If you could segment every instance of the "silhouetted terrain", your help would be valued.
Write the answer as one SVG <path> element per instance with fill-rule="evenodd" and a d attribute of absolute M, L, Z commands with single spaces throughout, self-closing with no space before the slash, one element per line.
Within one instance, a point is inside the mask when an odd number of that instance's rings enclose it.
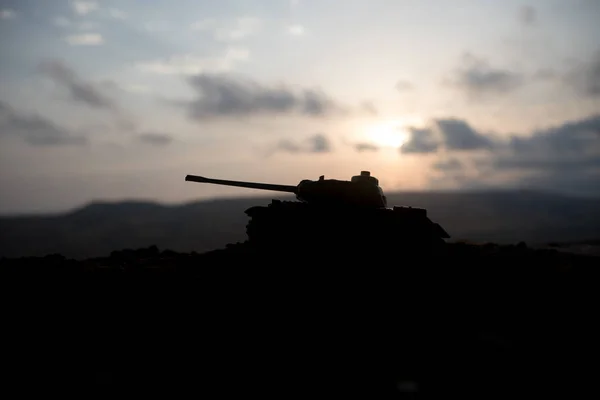
<path fill-rule="evenodd" d="M 118 249 L 146 247 L 152 245 L 184 252 L 194 251 L 201 252 L 221 248 L 227 244 L 244 241 L 246 236 L 245 229 L 248 219 L 243 210 L 255 205 L 265 205 L 273 198 L 286 198 L 276 196 L 261 198 L 223 199 L 172 206 L 141 202 L 95 203 L 63 215 L 0 218 L 0 257 L 36 256 L 57 253 L 76 258 L 102 256 Z M 515 243 L 522 241 L 532 244 L 554 242 L 570 242 L 600 238 L 600 199 L 577 198 L 547 193 L 506 191 L 474 193 L 388 193 L 388 205 L 408 205 L 427 209 L 430 218 L 444 227 L 455 240 L 468 240 L 478 242 Z"/>
<path fill-rule="evenodd" d="M 253 198 L 202 202 L 170 207 L 147 203 L 94 204 L 62 216 L 6 218 L 1 221 L 2 253 L 12 258 L 0 258 L 0 289 L 4 329 L 3 380 L 22 394 L 42 388 L 46 394 L 112 397 L 147 394 L 178 398 L 180 394 L 219 398 L 259 397 L 264 398 L 451 398 L 489 399 L 554 397 L 569 398 L 597 390 L 593 367 L 597 354 L 599 332 L 595 318 L 600 258 L 518 245 L 456 243 L 431 247 L 410 243 L 411 235 L 381 243 L 392 231 L 355 217 L 356 230 L 342 240 L 342 232 L 315 235 L 312 223 L 295 225 L 297 237 L 276 234 L 266 241 L 246 241 L 244 209 L 271 200 Z M 419 193 L 389 196 L 389 203 L 427 208 L 432 220 L 439 223 L 457 239 L 488 241 L 565 241 L 599 237 L 600 215 L 596 201 L 545 194 L 508 192 L 472 194 L 458 193 L 431 194 Z"/>
<path fill-rule="evenodd" d="M 221 398 L 259 397 L 278 399 L 314 397 L 315 393 L 330 398 L 459 398 L 488 399 L 597 396 L 594 363 L 598 355 L 598 329 L 595 317 L 600 271 L 597 258 L 513 246 L 450 244 L 442 257 L 425 254 L 408 257 L 394 249 L 351 248 L 329 253 L 300 246 L 295 252 L 257 251 L 245 243 L 202 254 L 161 251 L 157 248 L 116 251 L 109 256 L 81 261 L 55 256 L 0 260 L 2 307 L 4 329 L 3 384 L 23 394 L 43 389 L 43 393 L 109 397 L 149 394 L 170 397 L 182 395 Z"/>

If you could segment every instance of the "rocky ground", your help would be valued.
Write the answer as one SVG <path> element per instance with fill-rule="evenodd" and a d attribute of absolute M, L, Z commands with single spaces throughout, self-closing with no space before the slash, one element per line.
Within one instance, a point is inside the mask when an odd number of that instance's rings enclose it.
<path fill-rule="evenodd" d="M 598 391 L 593 367 L 598 355 L 596 319 L 600 272 L 598 258 L 571 254 L 550 249 L 536 250 L 521 244 L 512 246 L 449 244 L 444 254 L 407 255 L 393 249 L 348 249 L 341 253 L 325 253 L 302 249 L 292 254 L 274 249 L 270 252 L 258 251 L 243 243 L 212 252 L 183 254 L 155 248 L 116 251 L 106 257 L 77 261 L 54 255 L 41 258 L 1 259 L 2 311 L 4 331 L 3 380 L 23 392 L 41 391 L 45 393 L 111 396 L 129 394 L 184 393 L 214 397 L 254 396 L 273 398 L 318 396 L 388 398 L 412 398 L 427 397 L 512 398 L 519 395 L 573 395 Z"/>
<path fill-rule="evenodd" d="M 15 268 L 51 269 L 55 267 L 88 271 L 99 269 L 136 270 L 147 268 L 155 270 L 184 270 L 206 264 L 214 266 L 242 260 L 247 263 L 257 258 L 260 263 L 269 263 L 269 259 L 259 259 L 266 256 L 245 242 L 228 245 L 224 248 L 202 253 L 180 253 L 168 249 L 160 250 L 156 245 L 145 248 L 116 250 L 106 257 L 92 258 L 81 260 L 70 259 L 58 254 L 50 254 L 44 257 L 0 258 L 0 264 L 4 270 Z M 480 244 L 463 242 L 447 244 L 447 250 L 443 255 L 443 263 L 449 263 L 455 260 L 462 262 L 482 258 L 486 260 L 524 259 L 529 263 L 537 264 L 538 260 L 548 267 L 565 267 L 596 265 L 600 263 L 596 253 L 588 249 L 594 244 L 551 244 L 543 248 L 533 248 L 522 242 L 514 245 Z M 282 257 L 281 264 L 299 261 L 297 253 L 294 257 L 274 251 L 270 254 Z M 393 256 L 386 261 L 381 253 L 377 258 L 382 259 L 391 267 L 400 260 Z M 424 261 L 430 260 L 433 255 L 424 255 Z M 319 266 L 319 259 L 312 261 L 313 266 Z"/>

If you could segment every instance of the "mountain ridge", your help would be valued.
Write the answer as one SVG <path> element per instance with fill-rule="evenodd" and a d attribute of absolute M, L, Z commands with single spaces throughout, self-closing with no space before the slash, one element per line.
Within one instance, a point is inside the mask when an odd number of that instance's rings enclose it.
<path fill-rule="evenodd" d="M 148 200 L 94 201 L 65 213 L 44 215 L 0 216 L 0 257 L 40 256 L 57 253 L 76 258 L 101 256 L 120 249 L 146 247 L 152 245 L 183 252 L 202 252 L 222 248 L 229 243 L 243 242 L 246 238 L 245 229 L 249 217 L 243 212 L 248 208 L 257 205 L 266 205 L 273 199 L 293 200 L 293 196 L 231 197 L 206 199 L 175 204 L 165 204 Z M 451 241 L 464 240 L 475 242 L 515 243 L 522 241 L 529 243 L 573 242 L 600 238 L 600 200 L 528 190 L 508 191 L 509 190 L 467 192 L 396 192 L 387 194 L 389 206 L 411 206 L 426 209 L 430 219 L 442 225 L 452 237 Z"/>
<path fill-rule="evenodd" d="M 180 202 L 165 202 L 144 198 L 128 198 L 116 200 L 93 200 L 65 210 L 57 211 L 17 212 L 6 214 L 0 214 L 0 219 L 64 216 L 73 213 L 79 212 L 91 207 L 106 206 L 138 205 L 147 206 L 160 206 L 166 208 L 182 207 L 208 203 L 250 200 L 261 201 L 269 201 L 275 198 L 283 200 L 295 200 L 295 196 L 281 196 L 275 194 L 271 196 L 222 196 L 198 199 Z M 552 196 L 558 198 L 587 200 L 600 202 L 600 196 L 584 196 L 557 191 L 528 189 L 500 189 L 470 190 L 435 190 L 421 191 L 417 190 L 403 191 L 397 191 L 386 193 L 387 197 L 396 199 L 404 195 L 413 196 L 430 196 L 459 195 L 478 196 L 483 195 L 487 196 L 509 194 L 530 194 L 546 196 Z M 389 207 L 404 204 L 388 204 Z"/>

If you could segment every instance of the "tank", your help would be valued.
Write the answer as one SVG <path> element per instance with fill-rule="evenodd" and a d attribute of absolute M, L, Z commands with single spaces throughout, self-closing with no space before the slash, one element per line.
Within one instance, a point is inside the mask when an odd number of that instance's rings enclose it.
<path fill-rule="evenodd" d="M 324 247 L 330 248 L 337 246 L 347 249 L 351 246 L 371 246 L 375 248 L 383 246 L 403 247 L 413 250 L 427 251 L 441 247 L 450 236 L 439 224 L 430 221 L 425 209 L 408 206 L 398 206 L 388 207 L 387 200 L 377 178 L 372 176 L 369 171 L 361 171 L 360 175 L 353 176 L 349 181 L 330 179 L 320 176 L 318 180 L 303 180 L 297 185 L 285 185 L 213 179 L 195 175 L 187 175 L 185 181 L 205 183 L 295 194 L 297 201 L 283 201 L 273 199 L 267 206 L 255 206 L 244 211 L 250 218 L 246 231 L 249 243 L 258 246 L 276 246 L 281 249 L 301 246 Z"/>

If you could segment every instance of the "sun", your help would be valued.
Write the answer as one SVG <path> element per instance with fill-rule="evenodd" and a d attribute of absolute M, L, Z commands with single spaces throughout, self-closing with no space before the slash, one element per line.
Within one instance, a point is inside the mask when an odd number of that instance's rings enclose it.
<path fill-rule="evenodd" d="M 364 133 L 368 140 L 381 147 L 389 147 L 398 148 L 404 144 L 408 139 L 408 133 L 404 127 L 396 121 L 389 122 L 380 123 L 366 127 Z"/>

